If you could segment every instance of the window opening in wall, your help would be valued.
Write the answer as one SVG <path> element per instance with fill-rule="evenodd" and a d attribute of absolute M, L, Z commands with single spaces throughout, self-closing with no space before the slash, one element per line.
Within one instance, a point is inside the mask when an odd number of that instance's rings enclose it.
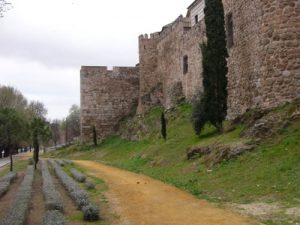
<path fill-rule="evenodd" d="M 146 49 L 146 45 L 144 45 L 144 49 Z"/>
<path fill-rule="evenodd" d="M 183 74 L 186 74 L 188 71 L 188 56 L 187 55 L 183 57 Z"/>
<path fill-rule="evenodd" d="M 232 13 L 230 13 L 226 15 L 226 25 L 227 41 L 227 47 L 230 48 L 234 45 L 233 28 L 233 18 Z"/>
<path fill-rule="evenodd" d="M 195 15 L 194 20 L 195 18 L 195 23 L 197 24 L 199 22 L 198 17 L 198 15 Z"/>

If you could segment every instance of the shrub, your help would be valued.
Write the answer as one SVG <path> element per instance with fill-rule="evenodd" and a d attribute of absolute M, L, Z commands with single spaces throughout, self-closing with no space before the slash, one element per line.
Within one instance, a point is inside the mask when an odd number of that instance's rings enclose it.
<path fill-rule="evenodd" d="M 60 195 L 55 188 L 55 186 L 53 183 L 53 181 L 49 172 L 47 164 L 47 161 L 42 160 L 41 163 L 41 168 L 43 183 L 43 192 L 45 200 L 45 206 L 47 210 L 58 210 L 62 212 L 63 212 L 63 203 Z"/>
<path fill-rule="evenodd" d="M 79 209 L 81 209 L 85 216 L 86 213 L 86 218 L 90 218 L 87 220 L 97 220 L 99 217 L 99 211 L 97 207 L 91 205 L 88 196 L 87 192 L 81 189 L 79 185 L 69 176 L 62 170 L 54 160 L 50 160 L 51 165 L 52 165 L 57 176 L 60 180 L 65 188 L 67 190 Z"/>
<path fill-rule="evenodd" d="M 88 190 L 95 189 L 96 184 L 91 180 L 89 179 L 87 179 L 85 183 L 85 185 Z"/>
<path fill-rule="evenodd" d="M 8 174 L 0 178 L 0 182 L 4 182 L 2 181 L 6 182 L 13 183 L 11 182 L 17 178 L 17 174 L 14 172 L 9 172 Z"/>
<path fill-rule="evenodd" d="M 83 190 L 76 190 L 71 193 L 72 197 L 74 200 L 79 209 L 81 209 L 85 206 L 89 204 L 88 194 Z"/>
<path fill-rule="evenodd" d="M 64 160 L 62 161 L 66 164 L 68 164 L 72 165 L 74 163 L 70 160 Z"/>
<path fill-rule="evenodd" d="M 79 182 L 85 182 L 86 178 L 86 176 L 77 170 L 73 168 L 73 169 L 70 170 L 72 177 Z"/>
<path fill-rule="evenodd" d="M 8 191 L 10 184 L 9 182 L 5 181 L 1 182 L 0 183 L 0 197 L 1 197 Z"/>
<path fill-rule="evenodd" d="M 34 170 L 32 166 L 28 166 L 24 179 L 12 204 L 7 215 L 0 223 L 2 225 L 22 225 L 25 223 L 28 210 L 31 197 L 32 185 L 33 180 Z"/>
<path fill-rule="evenodd" d="M 65 188 L 69 193 L 72 198 L 75 202 L 79 209 L 80 209 L 84 206 L 89 204 L 89 201 L 87 193 L 85 191 L 81 190 L 80 186 L 69 176 L 59 167 L 55 161 L 52 160 L 50 161 L 58 178 L 59 178 Z"/>
<path fill-rule="evenodd" d="M 84 216 L 84 220 L 89 221 L 94 221 L 99 220 L 99 211 L 98 207 L 97 207 L 93 205 L 89 204 L 89 205 L 83 207 L 82 211 Z"/>
<path fill-rule="evenodd" d="M 43 221 L 43 225 L 63 225 L 65 224 L 64 220 L 64 216 L 63 215 L 60 211 L 56 210 L 47 210 L 44 216 Z"/>
<path fill-rule="evenodd" d="M 66 166 L 65 165 L 65 164 L 64 160 L 58 159 L 54 160 L 62 167 Z"/>

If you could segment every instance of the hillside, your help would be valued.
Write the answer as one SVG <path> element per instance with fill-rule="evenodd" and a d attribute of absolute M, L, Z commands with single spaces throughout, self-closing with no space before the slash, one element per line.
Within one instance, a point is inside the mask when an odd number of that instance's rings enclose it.
<path fill-rule="evenodd" d="M 165 142 L 160 136 L 160 108 L 155 108 L 142 117 L 129 118 L 121 123 L 119 136 L 110 137 L 97 147 L 85 146 L 72 146 L 66 149 L 51 152 L 51 157 L 94 160 L 135 172 L 144 174 L 174 185 L 199 197 L 253 216 L 268 224 L 295 224 L 300 223 L 299 213 L 300 197 L 300 144 L 300 103 L 298 102 L 268 111 L 249 111 L 242 117 L 232 122 L 226 122 L 224 134 L 217 134 L 214 129 L 208 125 L 199 137 L 195 136 L 190 122 L 191 106 L 184 104 L 166 113 L 168 120 L 168 137 Z M 187 151 L 194 154 L 190 154 L 191 160 L 187 160 Z M 131 138 L 132 141 L 126 140 L 120 136 Z"/>

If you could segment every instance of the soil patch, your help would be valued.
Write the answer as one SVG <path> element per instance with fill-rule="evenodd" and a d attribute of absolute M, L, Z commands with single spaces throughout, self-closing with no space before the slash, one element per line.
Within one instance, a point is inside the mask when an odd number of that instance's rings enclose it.
<path fill-rule="evenodd" d="M 43 217 L 45 208 L 44 205 L 44 201 L 42 189 L 42 177 L 40 169 L 38 169 L 35 171 L 32 189 L 32 196 L 30 204 L 29 211 L 26 224 L 29 225 L 39 225 L 43 224 Z"/>
<path fill-rule="evenodd" d="M 0 200 L 0 218 L 2 218 L 7 214 L 11 204 L 13 201 L 20 185 L 23 180 L 24 176 L 24 172 L 19 172 L 17 178 L 11 185 L 8 191 Z"/>

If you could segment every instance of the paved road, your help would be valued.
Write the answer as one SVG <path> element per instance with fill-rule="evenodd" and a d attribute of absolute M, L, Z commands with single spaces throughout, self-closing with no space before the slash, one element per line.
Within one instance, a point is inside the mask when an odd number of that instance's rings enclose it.
<path fill-rule="evenodd" d="M 7 158 L 0 158 L 0 168 L 10 163 L 10 161 L 9 157 L 5 157 Z M 15 159 L 22 157 L 20 156 L 24 156 L 27 154 L 25 153 L 20 153 L 16 155 L 13 155 L 13 160 L 17 160 Z"/>
<path fill-rule="evenodd" d="M 3 159 L 2 157 L 0 160 L 0 168 L 4 166 L 10 162 L 9 157 L 7 157 Z"/>

